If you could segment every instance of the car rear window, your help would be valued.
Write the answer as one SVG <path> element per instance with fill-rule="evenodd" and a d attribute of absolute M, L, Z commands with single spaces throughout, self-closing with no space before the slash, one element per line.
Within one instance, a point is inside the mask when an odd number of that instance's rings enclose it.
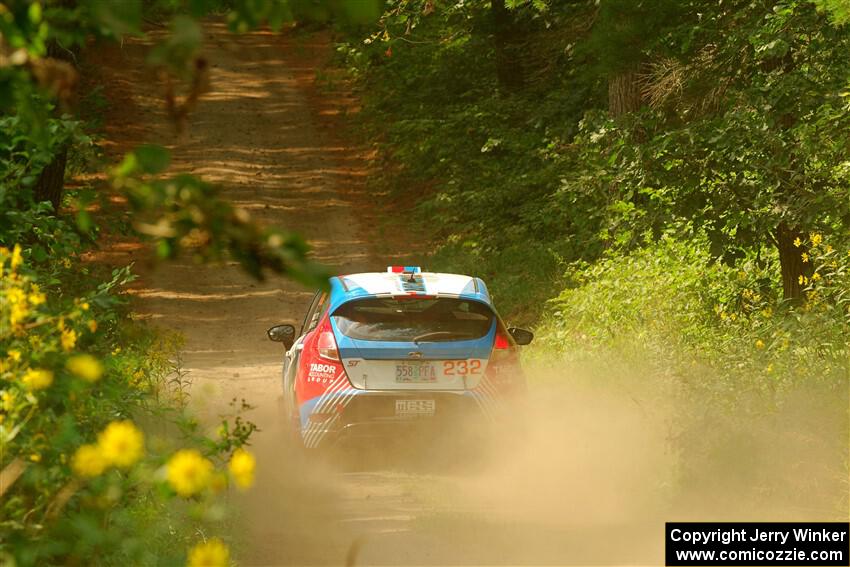
<path fill-rule="evenodd" d="M 489 306 L 476 301 L 448 298 L 413 299 L 369 298 L 350 302 L 342 305 L 332 315 L 337 328 L 345 335 L 354 339 L 375 341 L 418 342 L 438 342 L 476 339 L 485 336 L 491 329 L 495 316 Z"/>

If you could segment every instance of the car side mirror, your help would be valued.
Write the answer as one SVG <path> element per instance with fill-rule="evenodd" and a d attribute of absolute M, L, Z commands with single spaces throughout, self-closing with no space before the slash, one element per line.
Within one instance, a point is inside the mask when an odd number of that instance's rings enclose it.
<path fill-rule="evenodd" d="M 518 345 L 522 346 L 530 344 L 534 338 L 534 334 L 530 331 L 523 329 L 515 327 L 510 327 L 508 331 Z"/>
<path fill-rule="evenodd" d="M 296 331 L 294 325 L 288 324 L 282 324 L 271 327 L 267 331 L 268 338 L 273 341 L 282 343 L 284 347 L 288 350 L 291 348 L 295 341 L 295 337 Z"/>

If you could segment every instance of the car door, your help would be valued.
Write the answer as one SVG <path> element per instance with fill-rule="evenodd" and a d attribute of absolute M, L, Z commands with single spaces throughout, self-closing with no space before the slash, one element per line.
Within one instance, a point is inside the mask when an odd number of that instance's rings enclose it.
<path fill-rule="evenodd" d="M 284 362 L 283 383 L 284 398 L 287 414 L 292 417 L 297 416 L 298 410 L 295 398 L 295 381 L 297 374 L 300 357 L 304 339 L 316 326 L 328 304 L 328 296 L 326 292 L 319 291 L 314 296 L 303 322 L 300 334 L 292 346 L 286 353 Z"/>

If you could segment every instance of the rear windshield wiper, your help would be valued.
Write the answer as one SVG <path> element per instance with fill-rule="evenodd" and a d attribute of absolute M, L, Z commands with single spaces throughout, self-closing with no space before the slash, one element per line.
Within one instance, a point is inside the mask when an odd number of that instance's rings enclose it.
<path fill-rule="evenodd" d="M 422 334 L 414 338 L 413 342 L 417 344 L 421 342 L 424 342 L 429 339 L 434 339 L 438 337 L 448 337 L 467 338 L 471 338 L 473 335 L 469 333 L 463 333 L 452 331 L 435 331 Z"/>

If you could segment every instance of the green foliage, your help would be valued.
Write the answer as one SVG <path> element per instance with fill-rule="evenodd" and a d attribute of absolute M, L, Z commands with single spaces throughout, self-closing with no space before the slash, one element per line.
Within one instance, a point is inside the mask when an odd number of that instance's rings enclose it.
<path fill-rule="evenodd" d="M 368 133 L 394 165 L 388 185 L 427 187 L 422 213 L 437 219 L 437 233 L 443 243 L 436 262 L 465 257 L 493 278 L 497 297 L 503 293 L 501 279 L 518 280 L 528 267 L 517 263 L 507 272 L 486 267 L 501 252 L 533 248 L 534 271 L 544 279 L 538 299 L 545 298 L 560 265 L 580 259 L 591 261 L 605 248 L 632 249 L 671 231 L 682 238 L 708 234 L 713 256 L 731 262 L 768 253 L 780 225 L 841 235 L 850 220 L 846 173 L 848 150 L 842 141 L 848 117 L 844 58 L 850 39 L 846 29 L 832 24 L 808 2 L 784 2 L 772 8 L 750 3 L 622 3 L 611 0 L 596 7 L 580 2 L 564 2 L 531 20 L 525 32 L 526 56 L 517 64 L 530 68 L 543 65 L 526 89 L 506 95 L 497 91 L 491 38 L 481 33 L 489 14 L 479 4 L 443 6 L 431 11 L 415 1 L 391 6 L 363 47 L 342 49 L 365 86 L 367 124 L 381 125 Z M 606 114 L 605 83 L 610 76 L 629 70 L 637 74 L 647 108 L 615 119 Z M 539 56 L 556 56 L 542 65 Z"/>
<path fill-rule="evenodd" d="M 73 220 L 35 198 L 49 165 L 90 172 L 97 154 L 89 132 L 98 126 L 91 116 L 74 116 L 73 95 L 78 76 L 76 53 L 93 39 L 121 39 L 128 35 L 144 36 L 144 21 L 169 17 L 171 34 L 151 50 L 150 62 L 187 92 L 186 103 L 175 111 L 176 128 L 202 90 L 201 28 L 197 19 L 212 12 L 225 12 L 231 30 L 243 31 L 267 24 L 276 30 L 286 21 L 307 15 L 322 22 L 334 17 L 355 27 L 377 16 L 377 1 L 347 2 L 172 0 L 94 0 L 33 2 L 19 0 L 0 4 L 0 35 L 4 44 L 0 64 L 0 273 L 0 477 L 0 564 L 21 566 L 54 564 L 168 565 L 229 564 L 227 547 L 218 538 L 206 538 L 207 529 L 221 530 L 226 511 L 218 495 L 231 481 L 241 489 L 253 483 L 254 457 L 244 449 L 256 427 L 239 416 L 246 407 L 235 407 L 216 433 L 208 436 L 183 409 L 188 392 L 176 359 L 180 342 L 131 321 L 121 288 L 133 278 L 129 267 L 108 272 L 79 258 L 97 236 L 96 218 L 86 207 L 98 197 L 89 187 L 75 192 Z M 245 212 L 220 198 L 218 189 L 194 176 L 163 177 L 171 159 L 167 149 L 152 145 L 137 148 L 108 173 L 111 188 L 127 197 L 131 208 L 127 213 L 138 235 L 151 238 L 162 259 L 189 252 L 203 262 L 233 257 L 257 279 L 271 269 L 310 285 L 326 284 L 327 272 L 307 259 L 308 248 L 300 237 L 256 224 Z"/>
<path fill-rule="evenodd" d="M 753 388 L 769 392 L 810 379 L 838 385 L 847 382 L 847 344 L 839 339 L 850 331 L 850 311 L 846 294 L 837 291 L 847 284 L 848 250 L 836 250 L 815 233 L 807 244 L 813 246 L 812 260 L 819 258 L 821 267 L 813 281 L 807 279 L 809 302 L 802 306 L 789 305 L 781 300 L 781 291 L 771 277 L 777 258 L 747 258 L 734 267 L 713 260 L 706 238 L 685 243 L 668 237 L 627 255 L 611 255 L 589 266 L 577 266 L 569 273 L 570 286 L 550 302 L 539 347 L 571 357 L 595 356 L 597 352 L 616 352 L 647 360 L 663 375 L 685 379 L 696 365 L 725 370 L 715 378 L 742 391 Z M 706 388 L 706 395 L 721 395 L 725 389 L 713 384 L 688 383 L 691 388 Z"/>
<path fill-rule="evenodd" d="M 845 0 L 815 0 L 815 4 L 821 8 L 829 12 L 831 16 L 837 23 L 846 24 L 850 19 L 850 3 Z"/>
<path fill-rule="evenodd" d="M 182 175 L 168 179 L 151 178 L 168 167 L 169 153 L 160 146 L 141 146 L 127 156 L 112 172 L 112 184 L 127 195 L 132 211 L 132 222 L 138 233 L 153 239 L 160 259 L 173 258 L 182 250 L 190 250 L 199 260 L 209 262 L 229 256 L 237 260 L 248 273 L 257 278 L 262 278 L 264 267 L 285 274 L 307 285 L 325 285 L 329 274 L 325 268 L 306 260 L 308 248 L 306 242 L 296 235 L 257 225 L 246 211 L 236 208 L 219 198 L 217 189 L 194 176 Z"/>
<path fill-rule="evenodd" d="M 214 499 L 215 484 L 211 478 L 198 488 L 199 499 L 189 505 L 180 502 L 172 486 L 169 456 L 176 444 L 197 448 L 221 467 L 233 451 L 245 443 L 254 427 L 238 419 L 220 429 L 221 438 L 209 439 L 197 431 L 197 424 L 182 412 L 185 390 L 171 379 L 176 340 L 127 321 L 125 301 L 114 292 L 133 279 L 128 269 L 114 270 L 108 279 L 72 260 L 72 254 L 36 262 L 17 245 L 12 249 L 0 248 L 0 440 L 4 479 L 0 534 L 0 558 L 17 566 L 88 562 L 94 557 L 106 564 L 173 564 L 180 561 L 193 540 L 189 533 L 220 522 L 221 504 Z M 179 528 L 184 535 L 175 543 L 174 530 Z M 142 424 L 146 441 L 134 423 Z"/>

